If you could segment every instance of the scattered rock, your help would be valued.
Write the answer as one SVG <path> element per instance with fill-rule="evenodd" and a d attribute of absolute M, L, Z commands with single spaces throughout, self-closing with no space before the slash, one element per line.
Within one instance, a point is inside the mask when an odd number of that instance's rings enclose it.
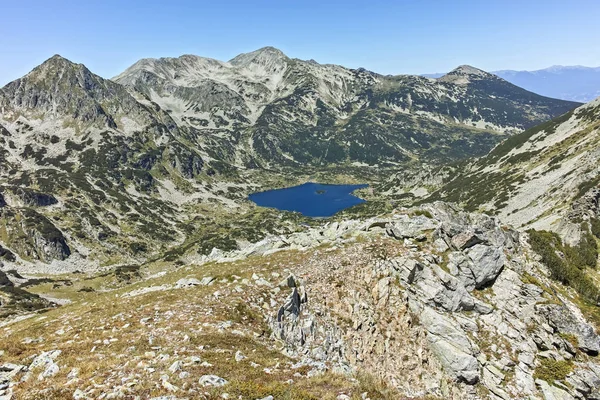
<path fill-rule="evenodd" d="M 223 386 L 227 384 L 226 380 L 215 375 L 202 375 L 199 380 L 199 384 L 203 386 L 214 386 L 218 387 Z"/>
<path fill-rule="evenodd" d="M 247 358 L 238 350 L 235 354 L 235 361 L 238 362 L 239 362 Z"/>
<path fill-rule="evenodd" d="M 206 286 L 210 285 L 214 282 L 215 278 L 208 276 L 209 277 L 205 277 L 200 280 L 200 285 Z"/>
<path fill-rule="evenodd" d="M 177 281 L 175 286 L 177 289 L 182 288 L 191 287 L 199 285 L 203 285 L 203 283 L 202 282 L 195 278 L 183 278 Z"/>
<path fill-rule="evenodd" d="M 169 368 L 169 372 L 170 372 L 173 374 L 180 370 L 182 367 L 182 362 L 180 361 L 174 361 Z"/>

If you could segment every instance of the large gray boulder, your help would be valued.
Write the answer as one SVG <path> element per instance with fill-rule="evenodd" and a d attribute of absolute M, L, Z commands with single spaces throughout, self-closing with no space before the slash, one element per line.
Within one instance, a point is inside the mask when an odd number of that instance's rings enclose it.
<path fill-rule="evenodd" d="M 582 317 L 575 314 L 566 307 L 556 304 L 542 304 L 537 306 L 538 311 L 547 318 L 548 324 L 562 334 L 569 334 L 577 337 L 578 343 L 578 347 L 583 351 L 589 354 L 595 355 L 600 352 L 600 338 L 591 326 L 584 321 Z"/>
<path fill-rule="evenodd" d="M 428 334 L 428 339 L 432 351 L 437 357 L 448 374 L 454 377 L 458 380 L 471 384 L 477 383 L 480 378 L 479 364 L 476 358 L 477 349 L 472 344 L 464 331 L 460 328 L 460 324 L 448 317 L 438 313 L 429 307 L 424 307 L 420 314 L 420 320 Z"/>
<path fill-rule="evenodd" d="M 481 288 L 494 281 L 500 273 L 505 264 L 506 260 L 502 247 L 494 247 L 481 244 L 477 244 L 465 251 L 473 263 L 469 265 L 474 278 L 476 288 Z"/>
<path fill-rule="evenodd" d="M 457 250 L 464 250 L 477 244 L 483 243 L 485 239 L 482 239 L 481 235 L 471 230 L 467 230 L 456 235 L 452 237 L 451 242 L 452 246 Z"/>
<path fill-rule="evenodd" d="M 581 363 L 577 369 L 566 378 L 567 383 L 574 389 L 577 394 L 587 399 L 600 399 L 600 378 L 597 374 L 598 372 L 598 367 L 591 363 L 585 364 Z"/>
<path fill-rule="evenodd" d="M 535 383 L 539 386 L 545 400 L 574 400 L 576 399 L 564 390 L 552 385 L 545 381 L 537 379 Z"/>
<path fill-rule="evenodd" d="M 437 221 L 423 216 L 419 216 L 411 217 L 407 215 L 401 215 L 396 219 L 387 223 L 385 226 L 386 232 L 388 235 L 397 239 L 418 238 L 428 231 L 435 230 L 439 225 Z"/>

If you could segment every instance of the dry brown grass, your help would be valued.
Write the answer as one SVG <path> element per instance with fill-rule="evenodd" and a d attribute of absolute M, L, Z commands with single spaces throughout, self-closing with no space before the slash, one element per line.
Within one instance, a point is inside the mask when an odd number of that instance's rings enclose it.
<path fill-rule="evenodd" d="M 90 390 L 95 397 L 115 387 L 123 386 L 125 398 L 140 396 L 144 398 L 171 394 L 161 384 L 161 375 L 168 375 L 168 381 L 181 389 L 174 395 L 193 398 L 217 398 L 226 391 L 234 398 L 254 399 L 272 395 L 278 399 L 308 400 L 313 399 L 334 399 L 342 392 L 354 395 L 356 383 L 347 377 L 329 374 L 308 378 L 306 368 L 291 369 L 295 361 L 283 355 L 270 337 L 261 306 L 269 298 L 268 287 L 241 285 L 241 279 L 251 279 L 252 273 L 257 273 L 276 283 L 284 278 L 287 270 L 302 264 L 309 254 L 296 251 L 282 251 L 266 258 L 254 257 L 237 262 L 177 268 L 165 264 L 144 266 L 142 273 L 148 276 L 162 269 L 171 271 L 163 276 L 120 286 L 109 276 L 87 279 L 85 284 L 91 284 L 98 291 L 90 293 L 76 292 L 80 284 L 57 288 L 54 294 L 73 299 L 74 303 L 0 329 L 0 349 L 5 351 L 2 361 L 29 365 L 34 355 L 56 349 L 63 351 L 56 361 L 60 368 L 59 374 L 41 381 L 37 379 L 38 370 L 29 381 L 15 386 L 15 399 L 70 399 L 75 389 Z M 155 292 L 133 297 L 121 297 L 125 293 L 143 287 L 169 285 L 184 277 L 200 278 L 211 275 L 217 279 L 213 285 Z M 195 355 L 213 366 L 187 365 L 182 368 L 190 375 L 182 378 L 167 371 L 175 360 L 186 360 Z M 213 373 L 228 380 L 229 384 L 222 388 L 206 389 L 198 385 L 199 376 Z M 78 381 L 69 384 L 68 374 L 74 368 L 79 368 Z M 234 355 L 239 349 L 247 358 L 240 362 L 235 362 Z M 41 286 L 33 289 L 39 292 L 50 288 Z M 244 288 L 240 293 L 233 289 L 239 284 Z M 33 343 L 24 344 L 25 338 L 35 339 Z M 365 386 L 361 385 L 361 390 L 371 393 Z M 279 273 L 280 277 L 272 276 L 273 271 Z M 220 292 L 222 297 L 215 297 L 215 292 Z M 129 388 L 126 382 L 134 382 Z"/>

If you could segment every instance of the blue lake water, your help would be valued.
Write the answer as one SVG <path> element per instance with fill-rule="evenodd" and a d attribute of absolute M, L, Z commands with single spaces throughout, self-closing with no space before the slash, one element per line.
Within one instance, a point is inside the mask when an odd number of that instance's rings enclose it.
<path fill-rule="evenodd" d="M 355 205 L 365 202 L 366 201 L 353 195 L 352 191 L 369 186 L 365 184 L 353 185 L 334 185 L 313 183 L 309 182 L 298 186 L 255 193 L 249 195 L 249 199 L 260 206 L 274 208 L 281 210 L 301 212 L 300 213 L 309 217 L 329 217 L 342 210 Z"/>

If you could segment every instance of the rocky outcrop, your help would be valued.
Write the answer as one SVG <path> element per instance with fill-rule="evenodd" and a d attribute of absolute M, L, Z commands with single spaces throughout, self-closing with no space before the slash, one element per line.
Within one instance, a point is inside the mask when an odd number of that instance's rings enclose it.
<path fill-rule="evenodd" d="M 57 199 L 51 195 L 39 192 L 29 188 L 13 186 L 5 186 L 0 189 L 7 204 L 13 207 L 43 207 L 53 205 L 58 203 Z"/>
<path fill-rule="evenodd" d="M 470 384 L 474 384 L 478 382 L 480 378 L 480 366 L 475 356 L 479 351 L 477 347 L 473 345 L 462 328 L 456 324 L 454 320 L 448 318 L 428 307 L 420 307 L 414 303 L 413 308 L 413 312 L 419 316 L 420 321 L 427 331 L 427 337 L 432 351 L 438 358 L 445 369 L 455 378 Z"/>
<path fill-rule="evenodd" d="M 536 262 L 524 237 L 500 224 L 496 218 L 463 212 L 442 202 L 424 207 L 417 217 L 411 209 L 383 221 L 369 221 L 367 227 L 385 227 L 381 232 L 393 239 L 395 244 L 377 245 L 389 249 L 365 255 L 369 247 L 346 253 L 346 258 L 322 255 L 295 272 L 304 274 L 302 279 L 292 277 L 287 299 L 276 315 L 269 317 L 275 338 L 284 342 L 287 354 L 304 357 L 306 365 L 324 361 L 326 368 L 344 365 L 346 371 L 367 370 L 399 388 L 408 396 L 430 395 L 456 399 L 471 398 L 511 399 L 516 398 L 541 398 L 588 399 L 600 391 L 600 363 L 595 359 L 600 338 L 573 303 L 549 290 L 551 285 L 544 267 Z M 555 381 L 539 379 L 548 359 L 572 365 L 572 370 Z"/>
<path fill-rule="evenodd" d="M 16 283 L 28 281 L 22 277 L 14 275 L 14 271 L 10 272 L 4 272 L 0 269 L 0 320 L 8 317 L 12 317 L 33 312 L 51 307 L 55 304 L 45 299 L 36 294 L 31 293 L 19 287 Z M 0 262 L 0 268 L 2 268 L 2 264 Z M 2 384 L 0 378 L 0 385 Z"/>
<path fill-rule="evenodd" d="M 43 352 L 34 358 L 29 365 L 24 365 L 8 363 L 0 364 L 0 399 L 6 399 L 10 400 L 12 397 L 12 387 L 18 383 L 16 377 L 22 374 L 21 382 L 25 382 L 31 380 L 36 373 L 36 380 L 41 381 L 55 375 L 60 371 L 60 367 L 56 362 L 61 353 L 60 349 L 46 352 Z"/>
<path fill-rule="evenodd" d="M 590 221 L 590 219 L 600 217 L 600 188 L 592 187 L 579 198 L 574 200 L 571 204 L 569 210 L 565 212 L 564 216 L 557 225 L 556 231 L 567 244 L 572 245 L 577 245 L 581 239 L 582 233 L 582 221 Z"/>
<path fill-rule="evenodd" d="M 572 335 L 576 337 L 579 349 L 593 356 L 597 356 L 600 351 L 600 338 L 590 324 L 586 322 L 581 313 L 576 310 L 570 310 L 566 305 L 552 304 L 543 304 L 536 307 L 539 313 L 547 318 L 547 322 L 557 333 L 565 335 Z"/>
<path fill-rule="evenodd" d="M 204 163 L 203 159 L 195 152 L 181 145 L 173 145 L 168 155 L 171 166 L 176 169 L 185 177 L 191 179 L 195 177 L 201 173 L 203 169 Z"/>
<path fill-rule="evenodd" d="M 291 275 L 280 284 L 284 290 L 288 289 L 292 291 L 283 305 L 279 309 L 276 316 L 268 319 L 275 339 L 284 343 L 286 353 L 291 356 L 301 357 L 301 361 L 295 367 L 307 366 L 312 368 L 311 374 L 320 373 L 331 367 L 337 373 L 347 373 L 351 371 L 344 356 L 345 349 L 341 334 L 341 330 L 329 322 L 318 317 L 317 313 L 308 304 L 309 299 L 306 289 L 301 280 Z"/>
<path fill-rule="evenodd" d="M 437 229 L 437 223 L 424 216 L 411 217 L 407 215 L 402 215 L 397 219 L 395 219 L 385 225 L 386 231 L 388 235 L 398 239 L 411 239 L 413 238 L 421 240 L 425 238 L 425 231 Z"/>
<path fill-rule="evenodd" d="M 63 260 L 70 256 L 71 250 L 67 243 L 66 239 L 60 230 L 46 217 L 32 209 L 26 208 L 20 209 L 4 208 L 0 210 L 0 225 L 3 225 L 6 233 L 6 244 L 23 259 L 30 259 L 48 262 L 52 260 Z"/>

